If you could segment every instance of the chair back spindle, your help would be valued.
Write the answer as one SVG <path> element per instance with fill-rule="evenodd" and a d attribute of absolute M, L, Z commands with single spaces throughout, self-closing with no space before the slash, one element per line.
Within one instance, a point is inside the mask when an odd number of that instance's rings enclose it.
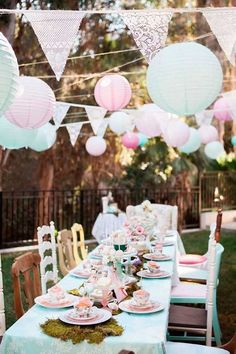
<path fill-rule="evenodd" d="M 216 223 L 215 238 L 216 242 L 220 242 L 221 232 L 222 218 L 223 212 L 222 214 L 222 209 L 219 209 L 217 213 Z"/>

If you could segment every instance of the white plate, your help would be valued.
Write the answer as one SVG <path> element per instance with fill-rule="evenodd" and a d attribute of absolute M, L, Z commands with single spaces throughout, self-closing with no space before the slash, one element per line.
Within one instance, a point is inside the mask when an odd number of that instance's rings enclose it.
<path fill-rule="evenodd" d="M 144 254 L 143 257 L 144 258 L 148 260 L 156 261 L 160 262 L 158 261 L 165 261 L 172 260 L 172 257 L 168 255 L 163 254 L 159 256 L 160 255 L 158 255 L 154 257 L 153 256 L 151 253 L 146 253 L 148 254 Z"/>
<path fill-rule="evenodd" d="M 130 300 L 126 300 L 122 302 L 119 304 L 119 308 L 123 311 L 130 313 L 139 314 L 148 314 L 158 312 L 163 310 L 164 308 L 161 304 L 157 302 L 153 302 L 153 308 L 136 310 L 133 308 L 132 307 L 132 303 L 130 305 L 130 302 L 132 302 L 132 299 Z M 131 307 L 128 306 L 131 305 Z"/>
<path fill-rule="evenodd" d="M 59 318 L 62 321 L 69 324 L 78 325 L 93 325 L 98 324 L 104 322 L 108 320 L 112 317 L 112 313 L 111 312 L 104 309 L 97 309 L 97 314 L 96 318 L 90 319 L 92 320 L 87 320 L 83 319 L 83 320 L 68 318 L 68 316 L 70 313 L 70 311 L 65 312 L 60 315 Z"/>
<path fill-rule="evenodd" d="M 172 275 L 168 272 L 164 271 L 160 271 L 158 275 L 158 273 L 154 274 L 156 273 L 151 273 L 147 271 L 144 270 L 142 271 L 137 272 L 137 275 L 143 278 L 154 279 L 161 279 L 170 277 Z"/>
<path fill-rule="evenodd" d="M 90 273 L 88 272 L 86 272 L 82 270 L 77 269 L 77 270 L 75 269 L 71 271 L 70 270 L 69 274 L 75 277 L 81 278 L 85 278 L 86 279 L 90 277 Z"/>
<path fill-rule="evenodd" d="M 65 297 L 65 299 L 69 301 L 62 303 L 52 303 L 46 300 L 48 299 L 47 293 L 46 295 L 42 295 L 35 298 L 34 300 L 36 304 L 46 308 L 53 308 L 57 309 L 64 308 L 72 307 L 77 300 L 78 302 L 78 297 L 68 294 Z"/>
<path fill-rule="evenodd" d="M 171 246 L 175 244 L 174 243 L 173 241 L 164 241 L 163 246 L 163 247 L 167 246 Z M 153 246 L 154 246 L 159 243 L 157 240 L 156 241 L 152 241 L 151 244 Z"/>

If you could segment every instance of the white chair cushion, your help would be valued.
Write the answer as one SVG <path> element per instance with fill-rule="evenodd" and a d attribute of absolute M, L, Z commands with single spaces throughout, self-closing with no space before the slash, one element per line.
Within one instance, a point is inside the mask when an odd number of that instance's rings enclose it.
<path fill-rule="evenodd" d="M 229 354 L 229 352 L 223 349 L 217 348 L 194 344 L 182 343 L 167 342 L 165 347 L 166 349 L 166 354 Z"/>
<path fill-rule="evenodd" d="M 188 283 L 180 282 L 178 285 L 173 287 L 171 293 L 171 299 L 172 297 L 179 298 L 204 298 L 205 300 L 206 296 L 207 286 L 203 284 Z"/>

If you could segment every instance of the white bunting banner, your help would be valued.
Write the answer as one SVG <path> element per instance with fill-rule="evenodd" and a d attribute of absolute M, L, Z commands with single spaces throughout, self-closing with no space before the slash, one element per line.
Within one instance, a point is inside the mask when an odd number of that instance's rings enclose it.
<path fill-rule="evenodd" d="M 214 110 L 205 110 L 201 112 L 195 114 L 197 124 L 199 125 L 197 126 L 206 125 L 211 125 L 213 118 L 214 114 Z"/>
<path fill-rule="evenodd" d="M 99 136 L 103 138 L 106 132 L 106 130 L 108 126 L 108 121 L 107 119 L 103 119 L 103 120 L 99 126 L 97 130 L 97 136 Z"/>
<path fill-rule="evenodd" d="M 228 106 L 229 106 L 231 115 L 234 121 L 236 121 L 236 90 L 231 90 L 233 91 L 229 91 L 222 94 L 224 98 L 227 102 Z"/>
<path fill-rule="evenodd" d="M 59 127 L 66 115 L 70 107 L 70 104 L 64 103 L 59 103 L 57 102 L 55 106 L 54 114 L 53 115 L 53 119 L 55 123 L 56 128 L 60 128 Z"/>
<path fill-rule="evenodd" d="M 51 67 L 55 74 L 58 81 L 59 81 L 63 72 L 71 49 L 78 34 L 80 25 L 85 13 L 77 11 L 67 11 L 59 10 L 55 11 L 51 10 L 35 11 L 28 11 L 30 10 L 24 12 L 24 13 L 31 25 L 46 56 Z"/>
<path fill-rule="evenodd" d="M 70 139 L 72 146 L 75 146 L 75 144 L 80 133 L 81 129 L 83 125 L 83 122 L 79 122 L 75 123 L 70 123 L 65 125 L 69 134 Z"/>
<path fill-rule="evenodd" d="M 92 107 L 86 106 L 85 109 L 92 127 L 94 134 L 97 135 L 97 132 L 99 128 L 102 123 L 107 111 L 107 110 L 101 107 Z"/>
<path fill-rule="evenodd" d="M 219 43 L 219 44 L 226 55 L 231 64 L 235 66 L 236 64 L 235 60 L 236 46 L 235 48 L 236 40 L 236 13 L 235 8 L 231 8 L 223 9 L 217 8 L 219 9 L 207 9 L 201 10 L 206 19 L 211 29 Z"/>
<path fill-rule="evenodd" d="M 149 63 L 155 55 L 161 48 L 165 46 L 166 39 L 168 34 L 169 23 L 172 17 L 172 11 L 165 11 L 159 12 L 153 11 L 151 12 L 142 12 L 122 13 L 121 16 L 126 25 L 130 30 L 137 45 L 143 55 L 144 55 Z"/>

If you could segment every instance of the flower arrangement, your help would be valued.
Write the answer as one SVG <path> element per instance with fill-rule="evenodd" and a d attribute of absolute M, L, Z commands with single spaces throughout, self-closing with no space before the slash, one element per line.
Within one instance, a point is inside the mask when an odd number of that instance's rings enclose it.
<path fill-rule="evenodd" d="M 125 222 L 124 227 L 125 227 L 127 236 L 132 240 L 143 240 L 151 236 L 156 225 L 157 221 L 156 216 L 150 213 L 146 215 L 135 216 L 131 217 L 128 221 Z"/>
<path fill-rule="evenodd" d="M 104 248 L 103 255 L 102 263 L 105 265 L 113 265 L 117 263 L 117 262 L 121 262 L 122 258 L 123 260 L 124 252 L 121 250 L 117 250 L 117 251 L 109 246 L 105 246 Z"/>
<path fill-rule="evenodd" d="M 124 229 L 120 229 L 115 231 L 111 234 L 112 242 L 114 246 L 115 250 L 120 250 L 125 251 L 127 248 L 127 237 L 126 230 Z"/>

